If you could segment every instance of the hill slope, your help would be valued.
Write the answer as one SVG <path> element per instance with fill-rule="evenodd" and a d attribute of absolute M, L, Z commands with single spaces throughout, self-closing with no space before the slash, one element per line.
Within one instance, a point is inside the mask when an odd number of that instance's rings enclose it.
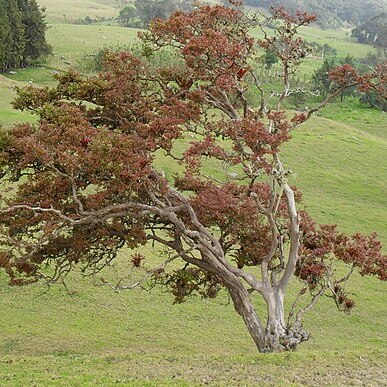
<path fill-rule="evenodd" d="M 48 22 L 63 22 L 83 19 L 87 16 L 93 18 L 100 17 L 108 18 L 117 17 L 119 10 L 117 4 L 114 0 L 79 0 L 75 1 L 71 0 L 37 0 L 38 4 L 46 9 L 46 13 Z"/>

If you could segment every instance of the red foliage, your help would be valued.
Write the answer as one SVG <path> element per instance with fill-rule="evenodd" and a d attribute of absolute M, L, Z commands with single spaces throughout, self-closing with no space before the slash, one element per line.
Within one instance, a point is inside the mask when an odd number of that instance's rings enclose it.
<path fill-rule="evenodd" d="M 141 253 L 136 253 L 132 255 L 131 258 L 132 265 L 135 267 L 140 267 L 142 265 L 142 261 L 146 259 L 145 258 Z"/>
<path fill-rule="evenodd" d="M 311 288 L 315 286 L 318 280 L 322 279 L 324 275 L 329 276 L 333 275 L 331 267 L 334 260 L 340 260 L 351 267 L 358 268 L 361 275 L 375 275 L 381 280 L 386 280 L 387 266 L 387 258 L 382 252 L 382 247 L 380 242 L 376 239 L 376 235 L 365 236 L 358 233 L 351 236 L 347 236 L 337 230 L 337 226 L 333 225 L 318 225 L 303 211 L 302 215 L 301 227 L 303 235 L 301 241 L 299 252 L 300 257 L 296 273 L 301 279 L 306 280 Z M 346 299 L 343 298 L 339 303 L 343 303 Z M 339 287 L 334 292 L 338 294 Z"/>
<path fill-rule="evenodd" d="M 179 48 L 186 65 L 195 75 L 195 77 L 225 90 L 230 90 L 243 76 L 248 71 L 247 58 L 253 46 L 253 40 L 248 34 L 248 25 L 245 21 L 245 17 L 239 9 L 217 6 L 197 6 L 191 13 L 176 12 L 167 20 L 157 20 L 152 23 L 148 33 L 141 33 L 140 37 L 149 43 L 154 43 L 157 47 L 170 45 Z"/>

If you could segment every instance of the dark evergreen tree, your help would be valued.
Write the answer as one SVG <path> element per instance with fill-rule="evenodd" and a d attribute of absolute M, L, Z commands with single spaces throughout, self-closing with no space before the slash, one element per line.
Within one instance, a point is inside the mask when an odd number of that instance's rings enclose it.
<path fill-rule="evenodd" d="M 9 62 L 7 67 L 18 67 L 22 65 L 26 46 L 25 31 L 22 16 L 18 6 L 17 0 L 5 0 L 5 8 L 8 16 L 9 24 L 11 32 L 11 36 L 9 56 Z"/>
<path fill-rule="evenodd" d="M 35 0 L 0 0 L 0 72 L 15 67 L 25 66 L 29 64 L 34 60 L 47 55 L 52 51 L 46 40 L 45 33 L 47 29 L 44 18 L 44 14 L 37 4 Z"/>
<path fill-rule="evenodd" d="M 261 59 L 263 63 L 266 70 L 270 70 L 273 65 L 277 63 L 278 63 L 278 58 L 273 51 L 266 51 L 264 55 L 262 55 Z"/>
<path fill-rule="evenodd" d="M 334 59 L 325 59 L 321 67 L 315 70 L 312 76 L 312 79 L 314 83 L 314 88 L 324 95 L 328 94 L 331 90 L 331 86 L 332 82 L 329 76 L 329 72 L 336 67 L 336 63 Z"/>
<path fill-rule="evenodd" d="M 35 0 L 18 0 L 19 8 L 22 14 L 22 18 L 25 31 L 25 36 L 27 43 L 25 47 L 23 58 L 23 64 L 27 65 L 33 60 L 43 57 L 51 53 L 51 48 L 46 41 L 45 32 L 47 29 L 44 19 L 44 14 L 37 4 Z"/>
<path fill-rule="evenodd" d="M 10 60 L 10 56 L 12 44 L 12 38 L 10 25 L 8 15 L 6 8 L 5 0 L 0 0 L 0 70 L 4 70 L 8 67 Z"/>

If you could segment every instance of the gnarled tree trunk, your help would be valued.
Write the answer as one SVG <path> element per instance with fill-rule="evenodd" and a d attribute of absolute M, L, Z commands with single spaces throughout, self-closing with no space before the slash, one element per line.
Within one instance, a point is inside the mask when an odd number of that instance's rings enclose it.
<path fill-rule="evenodd" d="M 264 295 L 268 310 L 268 316 L 265 335 L 265 348 L 266 352 L 278 352 L 286 350 L 294 350 L 301 342 L 306 341 L 309 337 L 308 333 L 304 330 L 300 324 L 289 327 L 285 322 L 284 305 L 284 295 L 280 288 L 276 288 L 271 290 Z"/>
<path fill-rule="evenodd" d="M 309 336 L 307 332 L 299 325 L 288 327 L 285 322 L 284 305 L 284 295 L 277 289 L 264 292 L 264 298 L 267 304 L 268 317 L 265 330 L 263 327 L 251 300 L 249 292 L 240 283 L 240 286 L 228 287 L 235 309 L 243 319 L 247 329 L 258 349 L 260 353 L 269 352 L 279 352 L 293 350 L 302 342 L 307 340 Z"/>
<path fill-rule="evenodd" d="M 235 309 L 238 313 L 243 319 L 248 331 L 257 347 L 260 352 L 265 352 L 265 333 L 263 327 L 251 301 L 250 296 L 247 290 L 246 290 L 241 283 L 240 286 L 230 287 L 229 290 Z"/>

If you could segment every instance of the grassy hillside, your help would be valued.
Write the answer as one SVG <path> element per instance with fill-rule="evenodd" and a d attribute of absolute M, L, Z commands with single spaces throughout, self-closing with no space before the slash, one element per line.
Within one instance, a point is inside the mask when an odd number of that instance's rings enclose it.
<path fill-rule="evenodd" d="M 172 305 L 172 298 L 158 289 L 151 292 L 140 290 L 116 293 L 108 288 L 94 286 L 90 279 L 81 280 L 75 272 L 67 281 L 69 293 L 61 286 L 52 287 L 46 294 L 40 284 L 22 288 L 8 288 L 4 274 L 0 275 L 0 307 L 2 314 L 0 321 L 0 386 L 15 386 L 146 385 L 306 385 L 385 385 L 387 380 L 387 310 L 386 285 L 373 278 L 354 277 L 347 289 L 357 301 L 357 306 L 350 316 L 337 313 L 332 303 L 325 299 L 306 319 L 305 325 L 314 335 L 294 353 L 258 355 L 240 318 L 236 315 L 225 294 L 214 300 L 193 299 L 182 305 Z M 294 134 L 294 140 L 284 148 L 285 165 L 294 171 L 293 182 L 303 189 L 306 207 L 322 222 L 338 223 L 344 231 L 378 232 L 383 242 L 387 247 L 387 165 L 385 161 L 387 154 L 386 114 L 360 106 L 356 100 L 348 100 L 341 104 L 331 104 L 317 117 Z M 48 85 L 53 83 L 51 76 L 53 72 L 77 65 L 80 58 L 100 47 L 127 43 L 135 38 L 136 31 L 119 27 L 95 25 L 89 26 L 58 24 L 64 14 L 79 17 L 102 14 L 107 16 L 116 12 L 112 1 L 77 1 L 39 0 L 46 5 L 51 27 L 48 31 L 48 38 L 56 53 L 41 68 L 21 70 L 15 75 L 0 76 L 0 122 L 8 124 L 34 119 L 29 114 L 11 111 L 10 102 L 15 95 L 13 88 L 31 81 L 35 84 Z M 370 48 L 351 42 L 344 32 L 322 31 L 314 28 L 303 31 L 310 41 L 327 42 L 338 49 L 340 57 L 350 53 L 363 57 Z M 107 275 L 115 279 L 115 271 L 126 272 L 126 258 L 124 254 Z M 307 67 L 314 68 L 319 62 L 309 61 Z M 157 251 L 146 251 L 152 257 L 157 257 Z"/>
<path fill-rule="evenodd" d="M 46 8 L 46 13 L 48 22 L 63 22 L 67 20 L 73 20 L 82 19 L 88 16 L 92 18 L 101 17 L 109 18 L 116 17 L 119 11 L 114 0 L 60 0 L 62 1 L 54 0 L 38 0 L 37 3 L 41 6 Z"/>
<path fill-rule="evenodd" d="M 171 305 L 171 298 L 159 291 L 148 292 L 142 291 L 115 293 L 105 288 L 91 288 L 91 284 L 79 282 L 74 278 L 68 282 L 72 294 L 68 295 L 63 288 L 55 288 L 40 296 L 38 287 L 11 289 L 1 284 L 2 298 L 0 302 L 2 310 L 0 348 L 0 384 L 9 386 L 22 385 L 112 385 L 118 383 L 122 385 L 135 381 L 142 385 L 162 385 L 207 384 L 211 382 L 222 385 L 281 385 L 288 383 L 295 385 L 361 385 L 381 385 L 387 376 L 385 348 L 387 344 L 385 329 L 385 309 L 383 297 L 386 287 L 380 287 L 377 281 L 369 280 L 361 283 L 357 277 L 349 290 L 356 293 L 360 303 L 351 316 L 337 314 L 331 303 L 324 302 L 308 317 L 307 326 L 313 329 L 313 338 L 294 353 L 258 355 L 240 319 L 234 312 L 225 295 L 213 301 L 192 300 L 182 305 Z"/>
<path fill-rule="evenodd" d="M 329 106 L 323 114 L 331 119 L 316 117 L 308 125 L 302 126 L 295 136 L 295 140 L 285 147 L 286 160 L 295 172 L 294 181 L 305 193 L 305 200 L 308 208 L 321 222 L 336 223 L 344 230 L 348 232 L 361 231 L 369 233 L 377 230 L 385 245 L 387 244 L 387 198 L 385 194 L 387 187 L 387 165 L 385 161 L 387 153 L 387 134 L 385 130 L 386 114 L 362 106 L 355 100 L 346 104 Z"/>
<path fill-rule="evenodd" d="M 32 118 L 30 114 L 16 111 L 11 107 L 11 102 L 16 96 L 16 92 L 15 88 L 19 86 L 24 86 L 24 83 L 19 82 L 7 79 L 7 78 L 0 74 L 0 91 L 1 95 L 0 104 L 0 123 L 4 126 L 8 126 L 16 122 L 23 122 L 31 120 Z"/>

